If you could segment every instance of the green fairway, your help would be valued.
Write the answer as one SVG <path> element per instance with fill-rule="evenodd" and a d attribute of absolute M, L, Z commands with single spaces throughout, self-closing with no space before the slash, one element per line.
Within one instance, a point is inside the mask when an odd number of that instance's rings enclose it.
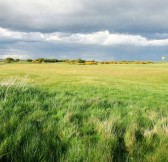
<path fill-rule="evenodd" d="M 28 161 L 32 162 L 37 161 L 95 162 L 123 162 L 127 161 L 136 162 L 148 161 L 149 162 L 164 162 L 168 161 L 168 82 L 168 64 L 153 64 L 139 65 L 135 64 L 105 65 L 100 64 L 96 65 L 72 65 L 64 63 L 37 64 L 29 63 L 12 63 L 10 64 L 0 64 L 0 156 L 0 161 L 13 161 L 15 162 Z"/>
<path fill-rule="evenodd" d="M 52 85 L 61 85 L 70 84 L 74 85 L 83 84 L 110 85 L 116 84 L 119 86 L 128 84 L 141 85 L 153 86 L 157 86 L 158 88 L 167 86 L 168 75 L 168 64 L 156 64 L 140 65 L 134 64 L 136 65 L 130 64 L 126 65 L 71 65 L 63 63 L 59 63 L 55 64 L 4 64 L 0 66 L 0 79 L 4 80 L 6 78 L 22 78 L 26 76 L 31 81 L 36 84 L 36 83 L 43 86 L 45 85 L 48 87 Z"/>

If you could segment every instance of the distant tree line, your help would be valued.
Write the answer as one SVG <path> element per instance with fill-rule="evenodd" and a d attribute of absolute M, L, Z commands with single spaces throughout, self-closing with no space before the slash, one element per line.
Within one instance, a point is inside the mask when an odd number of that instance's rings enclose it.
<path fill-rule="evenodd" d="M 53 59 L 43 58 L 39 58 L 34 60 L 30 59 L 27 59 L 28 62 L 40 63 L 44 62 L 45 63 L 52 63 L 61 62 L 65 62 L 65 60 Z"/>
<path fill-rule="evenodd" d="M 98 63 L 101 64 L 150 64 L 154 62 L 148 61 L 128 61 L 122 60 L 124 61 L 100 61 L 90 60 L 90 61 L 79 58 L 80 59 L 58 59 L 52 58 L 54 59 L 43 58 L 31 59 L 24 60 L 16 59 L 9 57 L 8 57 L 3 60 L 0 60 L 5 62 L 8 63 L 17 62 L 21 61 L 25 61 L 35 63 L 50 63 L 65 62 L 71 64 L 86 65 L 97 65 Z"/>
<path fill-rule="evenodd" d="M 8 63 L 17 62 L 21 61 L 34 62 L 40 63 L 44 62 L 48 63 L 46 62 L 50 63 L 63 62 L 65 62 L 65 60 L 51 59 L 40 58 L 33 60 L 34 59 L 29 59 L 25 60 L 15 59 L 11 57 L 8 57 L 6 58 L 0 61 L 2 61 Z"/>
<path fill-rule="evenodd" d="M 9 57 L 8 57 L 3 60 L 3 61 L 7 63 L 15 62 L 19 62 L 20 60 L 21 59 L 16 59 Z"/>

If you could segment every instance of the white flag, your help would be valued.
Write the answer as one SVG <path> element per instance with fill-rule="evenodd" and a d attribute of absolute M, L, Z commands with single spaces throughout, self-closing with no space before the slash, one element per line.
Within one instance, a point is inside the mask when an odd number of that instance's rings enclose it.
<path fill-rule="evenodd" d="M 165 56 L 162 56 L 162 60 L 165 60 Z"/>

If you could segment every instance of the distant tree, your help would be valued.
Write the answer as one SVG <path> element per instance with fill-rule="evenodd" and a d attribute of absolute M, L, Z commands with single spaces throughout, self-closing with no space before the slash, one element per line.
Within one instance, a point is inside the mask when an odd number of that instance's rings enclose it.
<path fill-rule="evenodd" d="M 55 59 L 45 59 L 42 61 L 46 62 L 51 63 L 59 62 L 59 60 Z"/>
<path fill-rule="evenodd" d="M 59 60 L 59 62 L 69 62 L 71 60 L 69 59 L 63 59 Z"/>
<path fill-rule="evenodd" d="M 82 59 L 78 59 L 77 62 L 80 63 L 85 63 L 86 61 Z"/>
<path fill-rule="evenodd" d="M 19 62 L 21 60 L 19 59 L 15 59 L 15 62 Z"/>
<path fill-rule="evenodd" d="M 30 59 L 27 59 L 27 62 L 32 62 L 34 60 Z"/>
<path fill-rule="evenodd" d="M 44 62 L 44 58 L 39 58 L 35 61 L 39 61 L 40 63 Z"/>
<path fill-rule="evenodd" d="M 9 57 L 5 59 L 5 62 L 8 63 L 14 62 L 14 59 L 10 57 Z"/>

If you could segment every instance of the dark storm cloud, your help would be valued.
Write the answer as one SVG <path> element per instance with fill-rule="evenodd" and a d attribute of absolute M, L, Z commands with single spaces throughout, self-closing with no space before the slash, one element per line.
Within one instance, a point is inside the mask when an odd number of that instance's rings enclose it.
<path fill-rule="evenodd" d="M 49 58 L 68 59 L 74 59 L 81 58 L 91 60 L 140 60 L 144 60 L 161 61 L 161 57 L 164 55 L 167 59 L 168 57 L 168 47 L 164 47 L 160 48 L 156 47 L 146 47 L 140 46 L 142 47 L 126 46 L 107 46 L 109 47 L 94 45 L 86 45 L 64 44 L 58 44 L 42 42 L 16 42 L 18 43 L 11 44 L 7 44 L 3 45 L 3 49 L 0 52 L 0 58 L 10 57 L 19 58 L 31 58 L 35 59 L 39 57 Z"/>
<path fill-rule="evenodd" d="M 168 5 L 168 1 L 164 0 L 119 0 L 115 1 L 107 0 L 98 0 L 94 1 L 86 0 L 35 0 L 6 0 L 4 1 L 0 0 L 0 26 L 6 28 L 18 30 L 29 31 L 42 31 L 51 32 L 55 31 L 82 32 L 90 32 L 108 29 L 107 30 L 111 31 L 134 33 L 153 33 L 157 32 L 162 33 L 168 32 L 168 23 L 167 19 L 168 13 L 167 7 Z"/>

